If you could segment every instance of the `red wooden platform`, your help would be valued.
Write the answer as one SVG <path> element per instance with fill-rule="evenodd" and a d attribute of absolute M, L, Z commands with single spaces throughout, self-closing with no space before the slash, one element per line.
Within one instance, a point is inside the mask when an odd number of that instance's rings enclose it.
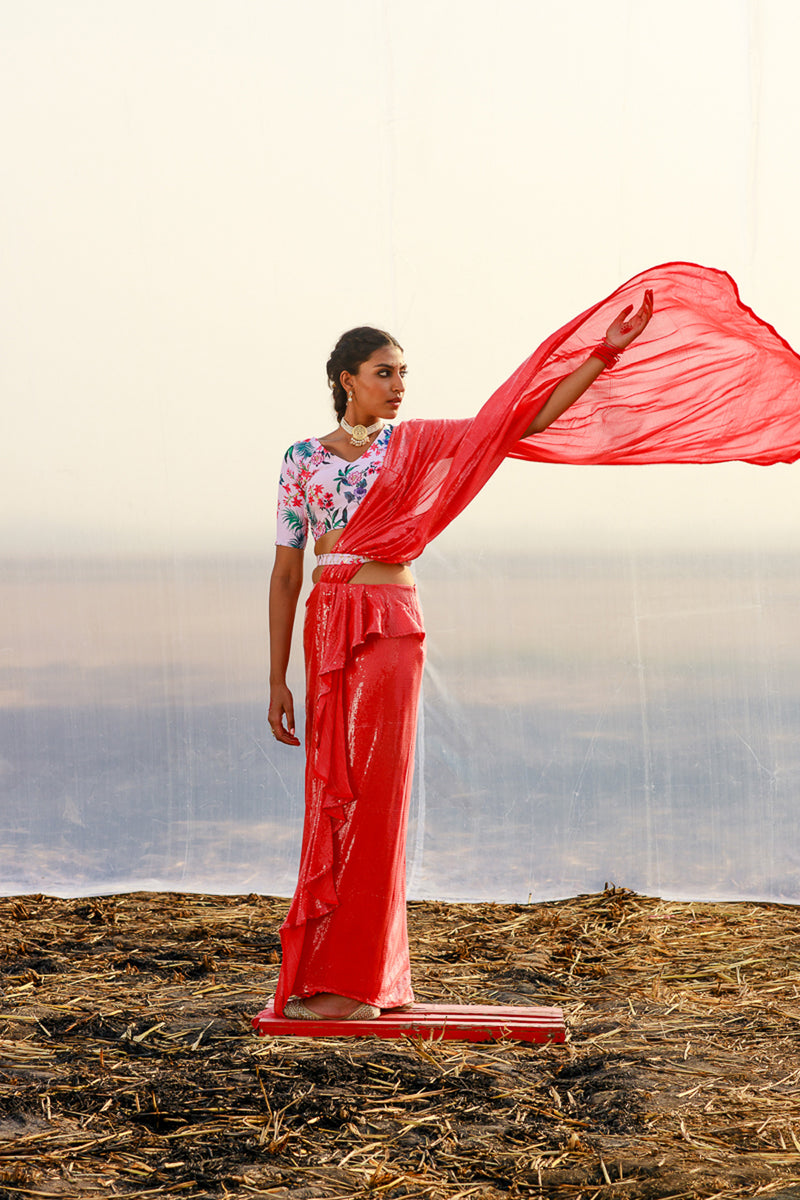
<path fill-rule="evenodd" d="M 272 1001 L 251 1022 L 259 1036 L 344 1037 L 374 1036 L 384 1038 L 399 1038 L 404 1036 L 479 1042 L 502 1038 L 535 1043 L 564 1043 L 566 1032 L 562 1010 L 558 1008 L 510 1006 L 475 1006 L 416 1004 L 407 1012 L 383 1012 L 378 1018 L 361 1021 L 329 1020 L 292 1020 L 276 1016 Z"/>

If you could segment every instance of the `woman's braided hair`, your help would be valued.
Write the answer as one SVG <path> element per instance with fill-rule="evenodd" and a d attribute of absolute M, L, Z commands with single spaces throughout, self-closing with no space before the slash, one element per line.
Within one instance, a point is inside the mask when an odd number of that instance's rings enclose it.
<path fill-rule="evenodd" d="M 329 385 L 332 391 L 336 416 L 339 421 L 344 417 L 348 399 L 340 378 L 343 370 L 355 375 L 362 364 L 377 350 L 384 346 L 393 346 L 402 351 L 402 348 L 394 337 L 385 331 L 366 326 L 352 329 L 341 335 L 332 352 L 326 367 Z"/>

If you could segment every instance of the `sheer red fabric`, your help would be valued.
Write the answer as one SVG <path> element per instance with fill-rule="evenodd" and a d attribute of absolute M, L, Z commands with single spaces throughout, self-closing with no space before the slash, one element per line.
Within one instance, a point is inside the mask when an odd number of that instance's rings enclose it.
<path fill-rule="evenodd" d="M 469 421 L 405 421 L 394 430 L 382 471 L 337 542 L 336 550 L 386 562 L 410 562 L 462 511 L 506 456 L 559 463 L 710 463 L 737 459 L 760 464 L 796 461 L 800 454 L 800 359 L 789 345 L 742 303 L 729 275 L 688 263 L 672 263 L 643 272 L 550 336 Z M 310 603 L 306 646 L 308 661 L 306 822 L 298 887 L 282 934 L 284 958 L 275 1007 L 279 1014 L 288 995 L 330 991 L 382 1006 L 404 1002 L 407 974 L 404 944 L 404 838 L 421 658 L 408 645 L 424 636 L 418 610 L 400 597 L 408 589 L 347 586 L 360 565 L 326 567 Z M 519 439 L 558 382 L 584 360 L 622 307 L 640 304 L 646 287 L 654 290 L 655 314 L 646 331 L 564 416 L 536 438 Z M 380 769 L 368 780 L 360 771 L 373 750 L 377 717 L 357 732 L 352 721 L 360 688 L 370 698 L 368 709 L 384 723 L 397 705 L 398 771 Z M 373 862 L 381 861 L 384 915 L 376 924 L 368 902 L 352 905 L 345 892 L 361 895 L 374 881 Z M 376 644 L 385 638 L 406 646 L 389 673 Z M 347 855 L 362 864 L 348 871 Z M 370 804 L 380 816 L 366 819 Z"/>
<path fill-rule="evenodd" d="M 741 302 L 734 280 L 725 273 L 689 263 L 669 263 L 641 273 L 551 335 L 490 398 L 474 419 L 465 421 L 405 421 L 394 430 L 381 475 L 336 544 L 337 552 L 358 553 L 383 562 L 411 561 L 464 509 L 505 457 L 574 464 L 707 463 L 738 460 L 761 464 L 796 461 L 800 455 L 800 358 L 777 332 Z M 646 287 L 654 290 L 655 313 L 644 334 L 625 351 L 617 367 L 604 373 L 567 413 L 540 435 L 519 440 L 559 380 L 583 362 L 615 316 L 628 304 L 639 307 Z"/>
<path fill-rule="evenodd" d="M 639 307 L 645 287 L 654 289 L 656 310 L 646 332 L 625 351 L 617 367 L 602 374 L 580 400 L 546 431 L 510 450 L 510 456 L 541 461 L 588 464 L 706 463 L 737 460 L 763 465 L 796 461 L 800 455 L 800 357 L 777 332 L 742 303 L 735 282 L 728 274 L 689 263 L 672 263 L 643 272 L 559 332 L 567 335 L 550 351 L 545 368 L 565 375 L 580 363 L 595 338 L 601 338 L 609 322 L 627 303 Z"/>

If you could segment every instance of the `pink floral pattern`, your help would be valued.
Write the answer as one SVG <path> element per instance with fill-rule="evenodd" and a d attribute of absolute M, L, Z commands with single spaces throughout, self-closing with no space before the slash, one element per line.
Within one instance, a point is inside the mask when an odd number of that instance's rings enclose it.
<path fill-rule="evenodd" d="M 276 544 L 301 549 L 305 547 L 309 533 L 316 542 L 325 532 L 345 527 L 350 516 L 367 493 L 382 466 L 393 426 L 387 425 L 356 461 L 348 462 L 328 450 L 315 438 L 294 443 L 285 453 L 279 482 Z"/>

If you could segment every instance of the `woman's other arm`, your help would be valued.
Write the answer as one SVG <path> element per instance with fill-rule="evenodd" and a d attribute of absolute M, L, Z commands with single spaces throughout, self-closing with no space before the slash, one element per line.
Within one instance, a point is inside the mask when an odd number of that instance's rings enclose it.
<path fill-rule="evenodd" d="M 605 365 L 601 359 L 592 355 L 581 365 L 558 384 L 522 437 L 528 437 L 541 432 L 557 419 L 582 395 L 601 373 Z M 609 327 L 605 336 L 606 343 L 618 352 L 622 351 L 641 334 L 651 318 L 653 310 L 653 293 L 648 289 L 639 310 L 631 317 L 632 305 L 623 310 Z"/>
<path fill-rule="evenodd" d="M 288 745 L 299 746 L 301 741 L 296 737 L 293 698 L 285 680 L 289 661 L 292 633 L 303 576 L 303 550 L 284 546 L 277 546 L 275 561 L 270 579 L 269 600 L 270 662 L 270 697 L 268 722 L 276 739 Z"/>

